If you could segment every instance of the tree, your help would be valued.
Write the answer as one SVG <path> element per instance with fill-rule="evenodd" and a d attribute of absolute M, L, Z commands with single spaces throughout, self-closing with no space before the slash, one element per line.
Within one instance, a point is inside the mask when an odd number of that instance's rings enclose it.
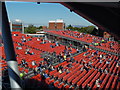
<path fill-rule="evenodd" d="M 39 26 L 38 29 L 42 29 L 42 26 Z"/>
<path fill-rule="evenodd" d="M 36 31 L 41 31 L 43 28 L 43 26 L 39 26 L 39 28 L 38 26 Z"/>
<path fill-rule="evenodd" d="M 28 33 L 32 34 L 36 33 L 36 29 L 38 28 L 33 25 L 29 25 L 28 27 L 25 27 L 25 33 Z"/>
<path fill-rule="evenodd" d="M 72 30 L 73 29 L 72 25 L 67 25 L 69 26 L 65 29 L 68 29 Z"/>
<path fill-rule="evenodd" d="M 91 34 L 93 31 L 95 27 L 94 26 L 82 27 L 78 28 L 80 27 L 73 27 L 70 25 L 65 29 L 70 29 L 71 30 L 80 32 L 85 33 Z"/>

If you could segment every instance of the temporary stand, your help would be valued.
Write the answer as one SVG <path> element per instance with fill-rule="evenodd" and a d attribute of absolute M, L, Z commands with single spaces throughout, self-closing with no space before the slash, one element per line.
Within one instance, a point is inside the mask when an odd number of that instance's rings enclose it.
<path fill-rule="evenodd" d="M 2 21 L 2 36 L 5 52 L 6 56 L 6 60 L 8 67 L 8 72 L 10 81 L 11 89 L 14 89 L 19 88 L 21 90 L 22 86 L 20 76 L 19 78 L 19 73 L 18 66 L 15 53 L 13 43 L 10 29 L 9 22 L 6 9 L 5 2 L 0 2 L 0 8 L 2 8 L 2 11 L 1 9 L 0 13 L 2 13 L 2 17 L 0 17 L 0 21 L 1 19 L 0 24 Z"/>

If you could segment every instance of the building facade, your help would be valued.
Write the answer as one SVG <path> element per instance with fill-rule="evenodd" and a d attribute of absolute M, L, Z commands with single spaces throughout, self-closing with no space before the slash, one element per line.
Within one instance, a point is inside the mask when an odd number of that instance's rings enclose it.
<path fill-rule="evenodd" d="M 64 24 L 63 20 L 57 20 L 56 23 L 56 29 L 59 30 L 64 30 L 65 28 L 65 22 Z"/>
<path fill-rule="evenodd" d="M 55 21 L 49 21 L 49 28 L 47 29 L 52 30 L 64 30 L 65 28 L 65 24 L 63 20 L 62 19 L 58 19 Z"/>
<path fill-rule="evenodd" d="M 43 31 L 44 30 L 47 30 L 48 29 L 47 26 L 42 26 Z"/>
<path fill-rule="evenodd" d="M 55 30 L 56 29 L 56 25 L 55 21 L 49 21 L 49 30 Z"/>
<path fill-rule="evenodd" d="M 13 21 L 10 21 L 10 25 L 11 31 L 18 31 L 22 33 L 24 33 L 24 27 L 22 22 L 20 22 L 22 21 L 17 19 Z"/>

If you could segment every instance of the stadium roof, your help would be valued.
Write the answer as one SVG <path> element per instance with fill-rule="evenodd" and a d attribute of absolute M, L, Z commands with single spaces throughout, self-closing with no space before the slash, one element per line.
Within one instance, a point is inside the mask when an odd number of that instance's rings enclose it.
<path fill-rule="evenodd" d="M 0 0 L 1 1 L 19 1 L 32 2 L 118 2 L 120 0 Z"/>
<path fill-rule="evenodd" d="M 79 15 L 83 17 L 97 26 L 102 30 L 104 30 L 110 33 L 115 37 L 118 39 L 120 39 L 119 35 L 118 31 L 119 33 L 120 26 L 119 22 L 120 16 L 120 3 L 116 2 L 110 2 L 108 3 L 104 2 L 106 3 L 100 2 L 102 3 L 98 2 L 90 3 L 85 2 L 87 3 L 83 2 L 85 3 L 81 2 L 73 2 L 75 3 L 71 2 L 73 3 L 69 2 L 63 2 L 65 3 L 60 3 L 62 4 L 68 8 L 72 11 L 73 11 Z"/>

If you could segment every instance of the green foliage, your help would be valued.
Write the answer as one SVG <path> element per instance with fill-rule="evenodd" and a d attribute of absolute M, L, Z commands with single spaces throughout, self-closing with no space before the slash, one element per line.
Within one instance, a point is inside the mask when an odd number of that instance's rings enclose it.
<path fill-rule="evenodd" d="M 72 30 L 74 28 L 70 25 L 65 29 L 69 29 Z"/>
<path fill-rule="evenodd" d="M 42 26 L 39 26 L 38 29 L 42 29 Z"/>
<path fill-rule="evenodd" d="M 94 26 L 82 27 L 81 28 L 77 27 L 73 27 L 70 25 L 65 29 L 70 29 L 71 30 L 80 32 L 85 33 L 91 34 L 93 31 L 95 27 Z"/>
<path fill-rule="evenodd" d="M 35 31 L 40 31 L 42 28 L 42 26 L 37 27 L 33 25 L 29 25 L 28 27 L 25 27 L 25 33 L 35 34 L 37 32 Z"/>

